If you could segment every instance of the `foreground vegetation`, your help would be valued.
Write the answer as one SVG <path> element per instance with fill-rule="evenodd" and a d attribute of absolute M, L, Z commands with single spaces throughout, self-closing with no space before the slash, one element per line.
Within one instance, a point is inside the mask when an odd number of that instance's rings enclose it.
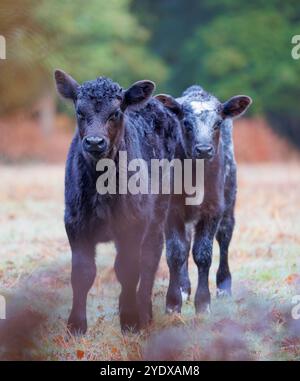
<path fill-rule="evenodd" d="M 6 295 L 8 319 L 0 321 L 0 358 L 5 359 L 97 360 L 181 359 L 194 360 L 281 360 L 285 359 L 300 360 L 300 321 L 291 319 L 292 297 L 300 292 L 300 230 L 299 203 L 300 181 L 298 164 L 284 165 L 269 165 L 241 166 L 239 172 L 239 190 L 237 210 L 237 226 L 231 248 L 231 265 L 234 283 L 232 299 L 212 299 L 212 315 L 195 316 L 193 302 L 187 302 L 184 306 L 182 315 L 168 316 L 164 314 L 164 302 L 168 281 L 168 272 L 164 256 L 158 272 L 154 292 L 154 320 L 149 329 L 138 334 L 122 335 L 119 328 L 117 305 L 119 286 L 115 279 L 113 268 L 115 249 L 110 245 L 98 246 L 98 276 L 88 298 L 89 331 L 85 337 L 68 339 L 65 322 L 71 305 L 70 270 L 70 252 L 63 225 L 63 166 L 21 166 L 1 167 L 0 210 L 0 294 Z M 215 293 L 215 276 L 218 258 L 216 249 L 210 277 L 211 290 Z M 191 260 L 192 285 L 195 291 L 196 273 Z"/>

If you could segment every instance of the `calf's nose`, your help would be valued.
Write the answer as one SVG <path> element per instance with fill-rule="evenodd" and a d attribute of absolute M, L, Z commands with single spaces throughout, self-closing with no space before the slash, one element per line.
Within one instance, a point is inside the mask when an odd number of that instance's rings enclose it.
<path fill-rule="evenodd" d="M 105 139 L 103 137 L 91 136 L 86 136 L 83 141 L 83 145 L 84 149 L 88 152 L 101 152 L 105 151 L 107 147 L 107 143 Z"/>
<path fill-rule="evenodd" d="M 212 145 L 208 145 L 198 144 L 200 145 L 196 145 L 194 151 L 195 157 L 201 159 L 208 159 L 212 157 L 214 153 L 214 149 Z"/>

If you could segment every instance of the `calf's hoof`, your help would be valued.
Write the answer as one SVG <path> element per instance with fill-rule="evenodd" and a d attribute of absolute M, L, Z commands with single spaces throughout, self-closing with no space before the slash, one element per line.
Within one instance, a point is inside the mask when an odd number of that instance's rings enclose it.
<path fill-rule="evenodd" d="M 210 294 L 204 294 L 202 295 L 196 294 L 195 301 L 195 309 L 197 314 L 209 314 L 211 313 L 210 304 Z"/>
<path fill-rule="evenodd" d="M 180 287 L 180 290 L 179 288 L 174 291 L 169 289 L 167 294 L 166 301 L 166 313 L 169 314 L 177 313 L 181 313 L 182 303 L 184 300 L 185 302 L 184 298 L 188 298 L 188 290 L 185 289 Z"/>
<path fill-rule="evenodd" d="M 138 333 L 140 328 L 139 319 L 137 313 L 127 312 L 124 312 L 120 313 L 120 321 L 121 329 L 122 333 Z"/>
<path fill-rule="evenodd" d="M 166 309 L 166 313 L 170 315 L 173 314 L 177 313 L 181 313 L 181 306 L 179 305 L 167 304 Z"/>
<path fill-rule="evenodd" d="M 205 314 L 210 315 L 211 313 L 211 311 L 210 304 L 205 303 L 200 305 L 195 306 L 196 314 Z"/>
<path fill-rule="evenodd" d="M 205 292 L 200 292 L 203 291 L 198 289 L 195 296 L 195 309 L 197 314 L 210 314 L 211 312 L 210 306 L 211 300 L 210 293 L 209 291 Z"/>
<path fill-rule="evenodd" d="M 143 308 L 140 312 L 139 318 L 140 322 L 140 328 L 142 329 L 146 329 L 151 323 L 153 319 L 152 306 L 152 304 L 148 305 L 144 310 Z"/>
<path fill-rule="evenodd" d="M 71 315 L 68 320 L 67 327 L 71 335 L 78 336 L 83 335 L 86 333 L 87 329 L 87 323 L 86 319 L 81 319 L 77 317 L 75 317 Z"/>
<path fill-rule="evenodd" d="M 216 293 L 216 297 L 219 298 L 224 298 L 231 297 L 232 293 L 231 294 L 231 289 L 227 289 L 217 288 Z"/>

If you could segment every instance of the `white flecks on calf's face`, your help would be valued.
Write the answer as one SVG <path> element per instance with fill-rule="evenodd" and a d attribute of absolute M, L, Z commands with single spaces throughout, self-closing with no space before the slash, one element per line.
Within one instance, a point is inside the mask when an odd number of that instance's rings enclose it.
<path fill-rule="evenodd" d="M 213 112 L 203 112 L 203 113 L 195 115 L 195 123 L 196 129 L 194 132 L 195 136 L 194 137 L 194 143 L 197 144 L 212 144 L 213 142 L 213 127 L 215 123 L 216 118 L 216 114 Z"/>
<path fill-rule="evenodd" d="M 210 101 L 203 102 L 197 101 L 192 101 L 191 104 L 191 106 L 195 114 L 199 114 L 203 112 L 204 111 L 214 111 L 216 108 L 216 106 L 214 102 Z"/>
<path fill-rule="evenodd" d="M 209 100 L 211 101 L 203 101 L 205 102 L 197 101 L 192 101 L 190 104 L 196 119 L 197 128 L 201 130 L 201 134 L 203 134 L 203 139 L 207 134 L 206 138 L 212 138 L 212 131 L 218 117 L 216 106 L 216 102 Z"/>

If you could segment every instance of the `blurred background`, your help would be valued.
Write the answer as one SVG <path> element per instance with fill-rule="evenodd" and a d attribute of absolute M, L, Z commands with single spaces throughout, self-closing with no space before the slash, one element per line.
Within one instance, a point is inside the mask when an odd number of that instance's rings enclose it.
<path fill-rule="evenodd" d="M 143 359 L 188 360 L 300 360 L 300 320 L 291 319 L 292 297 L 300 294 L 300 215 L 299 211 L 300 167 L 300 59 L 292 59 L 292 48 L 300 54 L 300 48 L 292 44 L 292 37 L 300 34 L 300 13 L 299 0 L 116 0 L 0 0 L 0 35 L 6 38 L 6 59 L 0 59 L 0 294 L 4 295 L 8 305 L 7 320 L 0 320 L 0 359 L 20 360 L 139 360 Z M 154 322 L 148 332 L 127 337 L 122 336 L 119 331 L 118 308 L 119 287 L 113 268 L 115 249 L 113 245 L 99 245 L 97 260 L 98 275 L 89 294 L 88 305 L 89 330 L 86 336 L 66 341 L 66 319 L 69 313 L 72 297 L 70 282 L 70 250 L 63 224 L 64 163 L 75 126 L 72 105 L 60 100 L 55 91 L 53 80 L 53 68 L 60 68 L 68 72 L 80 82 L 100 76 L 109 76 L 125 87 L 138 80 L 148 78 L 157 82 L 157 92 L 180 96 L 187 86 L 199 84 L 223 101 L 236 94 L 247 94 L 255 100 L 246 116 L 235 122 L 234 135 L 239 184 L 236 214 L 236 227 L 230 250 L 230 264 L 233 277 L 233 299 L 215 300 L 215 278 L 219 257 L 216 246 L 210 277 L 213 314 L 195 319 L 193 300 L 184 305 L 182 315 L 166 316 L 164 310 L 169 274 L 164 254 L 157 275 L 153 294 Z M 190 271 L 193 293 L 197 280 L 197 271 L 190 254 Z"/>
<path fill-rule="evenodd" d="M 287 161 L 297 159 L 300 145 L 300 85 L 300 61 L 292 58 L 292 37 L 300 33 L 300 8 L 297 0 L 282 1 L 278 0 L 242 2 L 238 0 L 112 0 L 91 0 L 87 3 L 82 0 L 14 0 L 0 0 L 0 34 L 6 38 L 7 60 L 0 60 L 0 161 L 5 162 L 28 161 L 63 162 L 75 126 L 71 108 L 62 103 L 55 94 L 52 72 L 57 66 L 68 72 L 80 82 L 103 75 L 111 77 L 125 87 L 139 79 L 148 78 L 157 82 L 157 91 L 179 96 L 188 85 L 199 84 L 223 101 L 236 94 L 242 93 L 252 96 L 254 103 L 246 118 L 236 123 L 235 134 L 237 156 L 239 161 L 253 162 L 268 161 Z"/>

